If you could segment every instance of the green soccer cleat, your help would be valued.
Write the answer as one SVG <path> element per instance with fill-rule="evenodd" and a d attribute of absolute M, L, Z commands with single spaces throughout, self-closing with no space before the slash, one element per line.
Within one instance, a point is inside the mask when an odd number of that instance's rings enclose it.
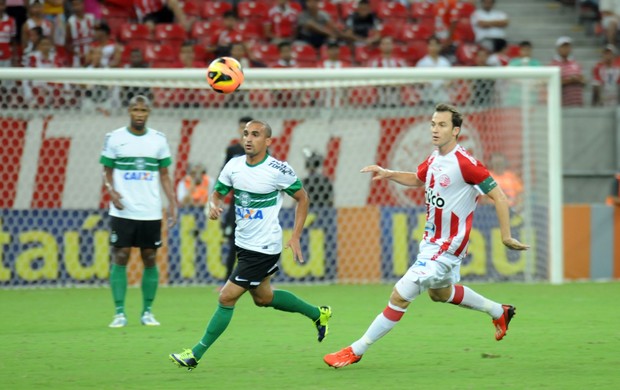
<path fill-rule="evenodd" d="M 169 359 L 179 367 L 185 367 L 190 371 L 198 366 L 198 361 L 195 357 L 191 349 L 186 349 L 179 353 L 173 353 L 169 355 Z"/>
<path fill-rule="evenodd" d="M 328 322 L 332 315 L 332 311 L 330 306 L 319 306 L 320 314 L 318 319 L 314 321 L 316 327 L 318 332 L 318 341 L 320 342 L 327 336 L 328 332 Z"/>

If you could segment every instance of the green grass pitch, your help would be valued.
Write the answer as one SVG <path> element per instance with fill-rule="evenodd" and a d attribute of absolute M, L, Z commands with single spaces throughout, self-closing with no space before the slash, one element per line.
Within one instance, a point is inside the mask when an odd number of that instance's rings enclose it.
<path fill-rule="evenodd" d="M 367 389 L 620 389 L 620 283 L 576 283 L 557 286 L 534 284 L 470 284 L 474 289 L 490 298 L 517 306 L 517 314 L 504 341 L 496 342 L 490 318 L 482 313 L 433 302 L 425 295 L 417 299 L 395 329 L 370 349 L 360 363 L 336 370 L 325 365 L 321 356 L 347 345 L 362 335 L 369 323 L 385 307 L 392 285 L 277 286 L 291 290 L 311 303 L 331 305 L 334 311 L 329 336 L 319 344 L 312 323 L 302 316 L 253 306 L 249 296 L 244 296 L 237 306 L 230 326 L 204 357 L 196 370 L 191 372 L 175 367 L 168 359 L 168 354 L 193 345 L 200 338 L 216 304 L 217 294 L 212 286 L 184 288 L 160 288 L 154 310 L 162 327 L 149 328 L 139 325 L 141 298 L 139 289 L 129 289 L 127 302 L 128 326 L 122 329 L 108 329 L 113 312 L 110 290 L 106 288 L 80 289 L 0 290 L 0 388 L 8 389 Z"/>

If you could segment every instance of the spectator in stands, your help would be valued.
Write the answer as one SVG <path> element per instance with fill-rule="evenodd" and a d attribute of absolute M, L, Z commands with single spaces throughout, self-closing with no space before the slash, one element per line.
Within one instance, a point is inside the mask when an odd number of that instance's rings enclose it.
<path fill-rule="evenodd" d="M 179 53 L 179 61 L 173 67 L 186 68 L 205 68 L 206 64 L 202 61 L 196 59 L 196 57 L 193 44 L 190 42 L 185 42 L 182 46 Z"/>
<path fill-rule="evenodd" d="M 494 99 L 495 93 L 495 80 L 491 79 L 476 79 L 471 81 L 471 92 L 470 103 L 474 106 L 490 106 Z M 473 66 L 489 66 L 488 61 L 490 54 L 489 50 L 485 47 L 481 46 L 476 53 L 475 60 Z"/>
<path fill-rule="evenodd" d="M 65 24 L 65 15 L 64 0 L 44 0 L 43 5 L 43 16 L 54 25 L 54 31 L 52 38 L 54 45 L 61 47 L 65 46 L 66 35 Z"/>
<path fill-rule="evenodd" d="M 104 67 L 119 67 L 121 60 L 121 47 L 111 37 L 111 31 L 109 26 L 105 22 L 101 22 L 95 26 L 94 33 L 94 40 L 90 48 L 100 47 L 102 51 L 102 63 Z M 89 59 L 88 63 L 90 63 Z"/>
<path fill-rule="evenodd" d="M 149 87 L 125 86 L 122 89 L 122 93 L 121 95 L 123 103 L 123 106 L 127 107 L 131 99 L 135 96 L 142 95 L 147 96 L 149 100 L 153 101 L 153 94 Z M 129 63 L 125 65 L 125 68 L 148 68 L 149 64 L 145 61 L 144 56 L 141 50 L 137 48 L 131 50 L 129 58 Z"/>
<path fill-rule="evenodd" d="M 438 37 L 434 36 L 428 39 L 427 48 L 428 54 L 419 60 L 415 67 L 426 68 L 444 68 L 451 67 L 451 64 L 448 59 L 440 55 L 442 48 L 441 42 Z M 443 80 L 434 80 L 430 82 L 422 84 L 422 99 L 424 103 L 430 104 L 434 105 L 441 102 L 450 101 L 447 90 L 450 83 Z"/>
<path fill-rule="evenodd" d="M 6 0 L 6 14 L 14 19 L 16 24 L 16 42 L 21 45 L 22 39 L 22 27 L 28 17 L 27 8 L 27 0 Z"/>
<path fill-rule="evenodd" d="M 289 0 L 277 0 L 277 2 L 268 12 L 267 20 L 265 24 L 265 35 L 267 39 L 276 44 L 284 40 L 291 41 L 295 39 L 296 35 L 297 24 L 299 13 L 297 9 L 292 7 Z"/>
<path fill-rule="evenodd" d="M 341 35 L 335 23 L 331 19 L 329 15 L 319 9 L 319 0 L 306 0 L 306 9 L 299 15 L 298 20 L 299 33 L 298 38 L 310 44 L 318 49 L 329 39 L 338 39 Z"/>
<path fill-rule="evenodd" d="M 221 31 L 217 36 L 213 45 L 207 48 L 208 51 L 213 52 L 216 57 L 227 55 L 230 51 L 232 44 L 238 41 L 237 32 L 238 23 L 239 23 L 238 19 L 233 11 L 226 11 L 223 15 L 222 23 L 224 28 Z"/>
<path fill-rule="evenodd" d="M 557 54 L 550 63 L 551 66 L 559 66 L 561 70 L 562 96 L 562 106 L 583 106 L 583 95 L 585 80 L 583 73 L 582 66 L 571 57 L 572 47 L 572 38 L 563 36 L 556 40 L 556 48 Z"/>
<path fill-rule="evenodd" d="M 87 57 L 94 39 L 94 29 L 96 24 L 94 15 L 86 13 L 84 7 L 84 0 L 72 0 L 72 9 L 74 13 L 68 18 L 66 27 L 67 37 L 66 44 L 68 53 L 72 54 L 72 66 L 77 67 L 84 66 L 88 61 Z"/>
<path fill-rule="evenodd" d="M 326 56 L 328 57 L 320 62 L 319 67 L 326 68 L 342 68 L 349 67 L 351 63 L 340 60 L 340 46 L 337 40 L 329 40 L 326 45 Z"/>
<path fill-rule="evenodd" d="M 392 37 L 386 36 L 381 38 L 379 45 L 379 56 L 369 60 L 367 66 L 376 68 L 381 67 L 406 67 L 407 65 L 405 60 L 399 57 L 394 54 L 394 42 Z"/>
<path fill-rule="evenodd" d="M 29 66 L 27 65 L 29 55 L 36 50 L 36 47 L 39 41 L 43 36 L 43 31 L 41 27 L 37 26 L 28 31 L 27 36 L 27 43 L 25 47 L 23 47 L 21 65 L 24 66 Z"/>
<path fill-rule="evenodd" d="M 15 64 L 16 60 L 17 50 L 16 37 L 17 33 L 15 20 L 12 17 L 5 13 L 6 7 L 6 0 L 0 0 L 0 68 L 5 67 L 10 67 Z"/>
<path fill-rule="evenodd" d="M 620 173 L 616 173 L 613 180 L 611 190 L 609 195 L 606 200 L 606 204 L 610 206 L 620 207 Z"/>
<path fill-rule="evenodd" d="M 243 68 L 259 68 L 266 67 L 265 64 L 255 59 L 251 58 L 248 54 L 245 43 L 241 42 L 237 42 L 232 44 L 229 55 L 234 58 L 238 60 L 241 64 Z"/>
<path fill-rule="evenodd" d="M 28 10 L 28 18 L 22 27 L 22 47 L 26 47 L 28 43 L 28 31 L 35 27 L 41 27 L 43 35 L 50 38 L 54 36 L 54 27 L 51 21 L 44 18 L 43 9 L 43 0 L 30 0 Z"/>
<path fill-rule="evenodd" d="M 601 20 L 602 26 L 605 32 L 606 40 L 608 44 L 616 45 L 616 40 L 618 31 L 620 24 L 620 1 L 616 0 L 599 0 L 599 11 L 601 15 Z"/>
<path fill-rule="evenodd" d="M 140 23 L 147 24 L 152 30 L 155 24 L 166 23 L 176 23 L 184 27 L 186 30 L 190 27 L 179 0 L 133 0 L 134 9 Z"/>
<path fill-rule="evenodd" d="M 509 64 L 510 58 L 508 55 L 508 45 L 506 41 L 497 41 L 495 47 L 493 48 L 494 50 L 487 60 L 487 66 L 506 66 Z"/>
<path fill-rule="evenodd" d="M 139 48 L 135 48 L 130 51 L 129 59 L 129 63 L 124 67 L 129 68 L 148 68 L 149 64 L 145 61 L 144 56 L 142 52 Z"/>
<path fill-rule="evenodd" d="M 204 207 L 209 199 L 209 195 L 212 191 L 214 186 L 213 180 L 207 174 L 207 169 L 203 164 L 197 163 L 188 164 L 187 173 L 183 179 L 178 183 L 176 191 L 178 206 L 181 207 Z"/>
<path fill-rule="evenodd" d="M 532 45 L 530 41 L 523 41 L 519 43 L 519 57 L 514 58 L 509 62 L 509 66 L 540 66 L 542 65 L 540 61 L 532 57 Z"/>
<path fill-rule="evenodd" d="M 311 209 L 316 208 L 329 208 L 333 207 L 334 201 L 334 195 L 333 186 L 329 178 L 322 172 L 324 157 L 306 148 L 304 148 L 303 152 L 306 158 L 305 165 L 309 175 L 303 179 L 303 186 L 308 194 L 309 204 Z"/>
<path fill-rule="evenodd" d="M 276 63 L 273 64 L 272 67 L 279 68 L 290 68 L 297 67 L 297 61 L 293 57 L 293 53 L 291 43 L 286 41 L 278 43 L 279 58 Z"/>
<path fill-rule="evenodd" d="M 506 45 L 506 28 L 509 23 L 509 18 L 505 12 L 494 9 L 495 0 L 481 0 L 481 8 L 478 8 L 471 16 L 471 24 L 475 34 L 475 39 L 478 44 L 482 44 L 486 41 L 490 42 L 493 53 L 499 51 L 502 44 Z"/>
<path fill-rule="evenodd" d="M 51 37 L 43 36 L 38 42 L 34 51 L 30 53 L 26 60 L 26 66 L 34 68 L 57 68 L 65 66 L 64 62 L 54 49 Z M 50 104 L 54 95 L 63 89 L 63 85 L 49 83 L 41 81 L 34 81 L 30 82 L 23 82 L 24 94 L 25 99 L 33 104 L 44 105 Z"/>
<path fill-rule="evenodd" d="M 374 33 L 380 26 L 380 21 L 376 14 L 372 10 L 369 0 L 361 0 L 357 3 L 357 7 L 354 12 L 347 16 L 345 23 L 346 27 L 343 33 L 344 38 L 352 42 L 360 44 L 376 44 L 381 38 L 379 34 Z"/>
<path fill-rule="evenodd" d="M 620 64 L 615 61 L 617 51 L 615 46 L 611 44 L 607 44 L 603 51 L 601 61 L 596 64 L 593 69 L 593 78 L 592 83 L 593 87 L 592 100 L 592 106 L 602 106 L 617 107 L 620 103 L 619 95 L 620 81 Z"/>
<path fill-rule="evenodd" d="M 442 47 L 452 49 L 452 43 L 458 20 L 453 11 L 460 0 L 435 0 L 433 9 L 434 21 L 434 34 L 442 43 Z"/>

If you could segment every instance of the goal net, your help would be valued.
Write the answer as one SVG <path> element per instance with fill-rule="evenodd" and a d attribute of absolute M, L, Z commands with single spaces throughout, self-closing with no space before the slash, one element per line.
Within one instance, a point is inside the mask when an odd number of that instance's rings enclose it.
<path fill-rule="evenodd" d="M 240 117 L 248 116 L 268 122 L 275 132 L 270 152 L 277 159 L 288 161 L 301 179 L 308 179 L 307 188 L 313 201 L 302 241 L 306 264 L 297 264 L 289 251 L 284 251 L 275 282 L 336 283 L 393 282 L 403 275 L 415 258 L 424 229 L 425 208 L 423 191 L 380 181 L 358 171 L 366 165 L 377 164 L 391 169 L 413 171 L 432 151 L 429 123 L 436 103 L 447 102 L 456 105 L 465 115 L 459 143 L 492 170 L 510 197 L 512 234 L 533 247 L 527 252 L 512 252 L 503 247 L 493 204 L 482 197 L 471 229 L 469 252 L 460 269 L 465 281 L 562 281 L 562 247 L 559 79 L 557 68 L 533 68 L 373 69 L 247 69 L 244 87 L 233 95 L 220 95 L 208 89 L 204 70 L 128 69 L 0 69 L 0 254 L 0 286 L 98 285 L 107 283 L 110 246 L 106 195 L 103 189 L 99 159 L 105 133 L 129 124 L 127 101 L 138 93 L 149 96 L 154 104 L 147 125 L 165 133 L 172 151 L 174 185 L 182 184 L 189 164 L 201 163 L 214 181 L 223 165 L 225 148 L 238 139 L 237 128 Z M 222 283 L 226 272 L 224 260 L 229 250 L 220 222 L 207 220 L 200 207 L 182 207 L 177 226 L 162 229 L 165 244 L 158 254 L 161 282 L 169 285 Z M 295 216 L 290 198 L 280 214 L 285 240 L 290 236 Z M 135 252 L 130 264 L 129 283 L 138 283 L 143 268 Z"/>

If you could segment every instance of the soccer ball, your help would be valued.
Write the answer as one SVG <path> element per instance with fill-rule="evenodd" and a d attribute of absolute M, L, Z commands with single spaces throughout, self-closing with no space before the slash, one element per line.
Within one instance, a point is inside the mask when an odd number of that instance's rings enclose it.
<path fill-rule="evenodd" d="M 244 74 L 240 63 L 235 59 L 231 57 L 219 57 L 211 62 L 208 67 L 207 80 L 213 90 L 219 93 L 227 94 L 235 92 L 244 81 Z"/>

